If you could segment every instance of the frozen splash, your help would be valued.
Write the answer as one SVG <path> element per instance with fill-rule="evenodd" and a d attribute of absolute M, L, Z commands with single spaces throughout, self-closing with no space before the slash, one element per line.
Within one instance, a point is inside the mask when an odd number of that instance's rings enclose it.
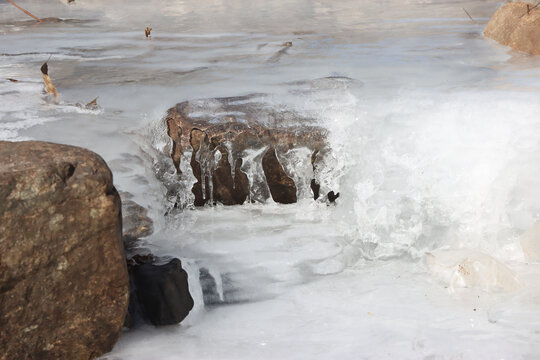
<path fill-rule="evenodd" d="M 529 165 L 540 160 L 539 122 L 535 114 L 540 110 L 533 100 L 534 96 L 517 92 L 477 91 L 447 92 L 443 94 L 409 93 L 373 101 L 359 101 L 358 106 L 343 114 L 338 112 L 331 115 L 339 119 L 335 124 L 345 125 L 340 134 L 349 136 L 335 139 L 352 162 L 348 164 L 341 191 L 347 194 L 340 207 L 341 219 L 349 224 L 350 235 L 363 249 L 365 255 L 376 258 L 406 255 L 416 258 L 423 256 L 424 252 L 443 245 L 478 249 L 500 257 L 505 260 L 523 259 L 517 239 L 519 235 L 534 223 L 539 210 L 540 193 L 533 184 L 538 180 L 539 170 Z"/>

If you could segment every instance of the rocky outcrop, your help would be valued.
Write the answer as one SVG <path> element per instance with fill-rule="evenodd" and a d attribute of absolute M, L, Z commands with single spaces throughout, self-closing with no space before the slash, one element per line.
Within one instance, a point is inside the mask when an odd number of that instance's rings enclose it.
<path fill-rule="evenodd" d="M 490 20 L 485 29 L 484 34 L 487 37 L 495 40 L 503 45 L 512 47 L 514 50 L 536 55 L 540 55 L 540 7 L 534 8 L 534 4 L 522 2 L 507 3 L 500 7 Z"/>
<path fill-rule="evenodd" d="M 194 202 L 196 206 L 217 202 L 227 205 L 241 204 L 247 201 L 264 201 L 271 197 L 275 201 L 281 203 L 293 203 L 297 201 L 297 185 L 293 179 L 292 169 L 287 169 L 283 163 L 285 154 L 291 149 L 306 148 L 312 152 L 312 159 L 322 158 L 327 148 L 326 136 L 327 132 L 314 124 L 314 120 L 285 108 L 272 107 L 264 103 L 262 95 L 255 94 L 246 96 L 188 101 L 179 104 L 169 110 L 166 118 L 167 132 L 172 141 L 171 157 L 177 173 L 181 175 L 181 162 L 184 155 L 189 156 L 189 164 L 196 181 L 191 190 L 195 198 Z M 308 186 L 311 179 L 307 179 Z"/>
<path fill-rule="evenodd" d="M 0 359 L 91 359 L 111 350 L 121 333 L 128 306 L 128 277 L 122 244 L 121 207 L 119 195 L 113 185 L 111 172 L 101 157 L 92 152 L 77 147 L 32 141 L 14 143 L 0 142 L 0 324 Z"/>
<path fill-rule="evenodd" d="M 189 313 L 194 306 L 194 302 L 189 291 L 188 276 L 179 259 L 174 258 L 162 264 L 152 255 L 136 255 L 128 261 L 129 266 L 131 290 L 130 309 L 131 320 L 137 321 L 148 322 L 154 325 L 171 325 L 180 323 Z"/>

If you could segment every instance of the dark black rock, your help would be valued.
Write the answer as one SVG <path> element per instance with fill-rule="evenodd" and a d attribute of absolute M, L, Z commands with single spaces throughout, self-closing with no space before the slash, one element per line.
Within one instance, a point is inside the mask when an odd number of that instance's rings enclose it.
<path fill-rule="evenodd" d="M 131 315 L 134 320 L 141 319 L 154 325 L 171 325 L 180 323 L 189 313 L 194 306 L 194 302 L 189 292 L 187 273 L 182 268 L 180 260 L 175 258 L 163 265 L 156 265 L 141 258 L 142 259 L 135 259 L 130 267 L 130 278 L 133 291 L 132 295 L 133 300 L 130 304 L 130 309 Z"/>
<path fill-rule="evenodd" d="M 335 202 L 338 197 L 339 199 L 340 194 L 339 192 L 335 194 L 334 195 L 334 191 L 330 191 L 327 196 L 330 203 L 334 203 Z"/>
<path fill-rule="evenodd" d="M 127 260 L 127 264 L 130 271 L 143 264 L 150 264 L 155 263 L 156 259 L 154 255 L 149 253 L 150 254 L 136 254 Z"/>

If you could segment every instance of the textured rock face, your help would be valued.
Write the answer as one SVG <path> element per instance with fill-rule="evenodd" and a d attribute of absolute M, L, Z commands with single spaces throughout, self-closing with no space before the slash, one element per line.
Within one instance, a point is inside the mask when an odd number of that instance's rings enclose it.
<path fill-rule="evenodd" d="M 510 46 L 515 50 L 524 52 L 535 55 L 540 55 L 540 8 L 531 9 L 535 6 L 529 3 L 521 2 L 513 2 L 505 4 L 500 8 L 497 11 L 490 20 L 484 32 L 485 36 L 493 39 L 503 45 Z"/>
<path fill-rule="evenodd" d="M 135 238 L 142 238 L 151 235 L 153 231 L 153 222 L 147 215 L 148 210 L 135 202 L 131 200 L 124 200 L 122 203 L 123 225 L 123 235 Z"/>
<path fill-rule="evenodd" d="M 268 106 L 261 101 L 261 95 L 256 95 L 190 101 L 181 103 L 169 110 L 166 119 L 168 136 L 172 139 L 171 157 L 177 172 L 181 173 L 181 160 L 184 153 L 191 153 L 190 166 L 196 181 L 191 190 L 195 196 L 194 205 L 200 206 L 210 202 L 219 202 L 226 205 L 241 204 L 245 201 L 263 201 L 271 197 L 278 203 L 293 203 L 297 201 L 297 188 L 291 174 L 294 170 L 284 168 L 282 160 L 289 150 L 307 147 L 315 160 L 318 154 L 323 154 L 327 146 L 325 130 L 313 125 L 313 120 L 292 111 Z M 248 177 L 247 169 L 260 169 L 261 178 Z"/>
<path fill-rule="evenodd" d="M 0 324 L 0 359 L 90 359 L 110 351 L 121 332 L 128 305 L 128 278 L 122 243 L 120 198 L 112 183 L 112 175 L 104 161 L 97 155 L 87 150 L 75 147 L 41 142 L 0 143 Z"/>

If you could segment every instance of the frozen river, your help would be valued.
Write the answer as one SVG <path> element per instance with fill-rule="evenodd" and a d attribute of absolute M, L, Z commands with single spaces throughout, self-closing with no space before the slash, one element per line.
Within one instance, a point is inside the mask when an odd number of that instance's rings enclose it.
<path fill-rule="evenodd" d="M 41 18 L 54 17 L 64 20 L 36 23 L 5 1 L 0 1 L 0 141 L 34 139 L 83 146 L 100 154 L 111 167 L 117 189 L 134 194 L 134 200 L 149 208 L 156 230 L 143 244 L 157 254 L 179 256 L 187 270 L 196 308 L 181 325 L 158 328 L 142 326 L 125 332 L 111 353 L 102 358 L 111 360 L 186 359 L 539 359 L 540 355 L 540 265 L 527 259 L 518 238 L 540 219 L 540 58 L 516 53 L 482 36 L 486 22 L 501 3 L 497 1 L 388 0 L 382 1 L 267 1 L 77 0 L 70 6 L 63 1 L 18 0 L 19 4 Z M 186 209 L 173 215 L 163 216 L 170 207 L 154 166 L 165 158 L 166 139 L 163 118 L 167 109 L 184 100 L 251 94 L 266 93 L 268 106 L 286 106 L 315 117 L 319 125 L 328 128 L 333 160 L 324 171 L 324 183 L 342 194 L 334 207 L 304 197 L 294 206 L 271 203 Z M 205 307 L 198 269 L 205 268 L 216 277 L 218 301 Z M 39 66 L 49 59 L 49 75 L 62 96 L 58 105 L 45 97 Z M 99 110 L 78 107 L 98 97 Z M 146 26 L 153 27 L 150 40 L 143 35 Z M 286 41 L 294 44 L 280 53 Z"/>

